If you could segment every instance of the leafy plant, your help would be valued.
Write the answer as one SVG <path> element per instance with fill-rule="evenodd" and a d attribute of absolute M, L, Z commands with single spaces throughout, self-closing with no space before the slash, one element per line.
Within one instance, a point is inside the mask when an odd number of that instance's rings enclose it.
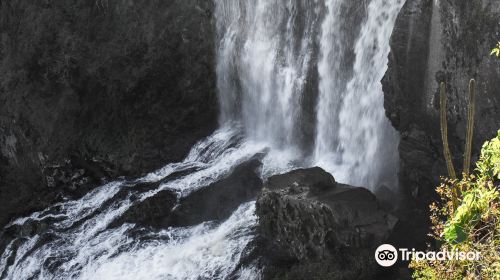
<path fill-rule="evenodd" d="M 438 203 L 434 203 L 430 206 L 432 227 L 433 231 L 431 235 L 441 244 L 439 250 L 469 252 L 479 252 L 481 257 L 477 260 L 448 260 L 444 261 L 434 260 L 412 261 L 410 267 L 414 269 L 414 278 L 419 279 L 500 279 L 500 194 L 499 190 L 500 172 L 500 130 L 497 136 L 483 145 L 480 158 L 474 173 L 470 175 L 465 175 L 461 180 L 453 179 L 443 179 L 443 183 L 436 190 L 442 200 Z M 453 202 L 455 189 L 458 194 L 458 208 Z"/>
<path fill-rule="evenodd" d="M 480 161 L 477 164 L 477 169 L 480 173 L 485 175 L 488 178 L 493 178 L 496 180 L 500 180 L 500 133 L 496 138 L 489 142 L 487 142 L 483 145 L 481 157 Z"/>
<path fill-rule="evenodd" d="M 500 56 L 500 42 L 497 42 L 497 44 L 495 48 L 493 48 L 490 55 L 494 55 L 498 57 Z"/>
<path fill-rule="evenodd" d="M 443 233 L 444 239 L 449 243 L 455 244 L 466 241 L 467 236 L 467 230 L 477 225 L 481 218 L 482 213 L 486 213 L 491 202 L 495 199 L 496 191 L 495 189 L 489 189 L 473 188 L 463 194 L 461 205 L 458 207 L 450 221 L 446 224 Z"/>

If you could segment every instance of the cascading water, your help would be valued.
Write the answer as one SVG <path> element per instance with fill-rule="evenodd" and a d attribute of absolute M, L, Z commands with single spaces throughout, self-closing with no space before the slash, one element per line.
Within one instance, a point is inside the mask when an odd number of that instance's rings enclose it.
<path fill-rule="evenodd" d="M 263 141 L 275 148 L 293 149 L 297 147 L 298 124 L 300 120 L 301 101 L 309 71 L 312 66 L 311 57 L 319 11 L 317 1 L 302 1 L 292 0 L 280 1 L 258 0 L 253 1 L 243 0 L 219 0 L 216 5 L 217 30 L 220 41 L 217 70 L 219 94 L 222 106 L 221 123 L 237 121 L 242 123 L 247 136 L 258 141 Z"/>
<path fill-rule="evenodd" d="M 397 165 L 397 136 L 385 118 L 380 80 L 386 68 L 389 37 L 403 0 L 372 0 L 367 7 L 351 0 L 216 0 L 215 10 L 217 33 L 217 80 L 221 112 L 221 128 L 211 136 L 197 144 L 183 162 L 169 164 L 157 171 L 138 179 L 117 181 L 97 188 L 79 200 L 61 202 L 25 218 L 20 218 L 8 224 L 0 236 L 9 238 L 0 257 L 0 279 L 224 279 L 231 277 L 242 279 L 258 279 L 260 268 L 251 264 L 239 265 L 242 253 L 254 236 L 257 219 L 254 213 L 254 202 L 243 203 L 226 221 L 208 221 L 192 227 L 174 227 L 162 230 L 155 230 L 134 224 L 113 225 L 129 208 L 166 190 L 174 191 L 180 199 L 231 174 L 234 168 L 262 153 L 262 178 L 294 168 L 319 165 L 332 172 L 338 181 L 372 187 L 382 183 L 390 185 Z M 158 188 L 144 189 L 140 184 L 158 182 Z M 309 106 L 310 100 L 317 105 Z"/>
<path fill-rule="evenodd" d="M 345 178 L 357 178 L 352 184 L 375 188 L 379 184 L 384 184 L 390 187 L 396 187 L 399 158 L 398 152 L 399 136 L 385 115 L 383 94 L 381 81 L 387 69 L 387 59 L 390 49 L 389 42 L 393 27 L 398 13 L 403 4 L 403 0 L 373 0 L 368 7 L 368 18 L 362 28 L 360 36 L 355 47 L 356 57 L 353 77 L 348 84 L 346 93 L 339 116 L 341 125 L 338 133 L 340 141 L 340 149 L 343 153 L 343 162 L 348 168 L 345 172 Z"/>
<path fill-rule="evenodd" d="M 333 174 L 339 181 L 374 189 L 381 184 L 394 188 L 397 184 L 399 136 L 387 119 L 384 112 L 382 86 L 380 82 L 387 68 L 387 57 L 390 51 L 389 40 L 398 13 L 405 1 L 372 0 L 367 9 L 367 18 L 362 27 L 355 46 L 355 61 L 352 75 L 346 86 L 346 80 L 340 71 L 346 71 L 338 64 L 344 54 L 342 48 L 338 44 L 340 32 L 336 31 L 338 23 L 334 24 L 329 23 L 338 21 L 339 0 L 331 0 L 328 5 L 329 13 L 322 29 L 321 56 L 319 67 L 321 77 L 320 90 L 320 97 L 318 105 L 318 124 L 315 155 L 315 162 Z"/>
<path fill-rule="evenodd" d="M 342 15 L 344 0 L 328 0 L 326 3 L 326 15 L 321 27 L 320 42 L 320 58 L 318 62 L 318 72 L 320 77 L 319 86 L 319 96 L 317 106 L 317 124 L 314 154 L 315 163 L 324 168 L 332 164 L 339 166 L 343 164 L 338 134 L 341 124 L 338 116 L 346 89 L 348 69 L 352 66 L 346 64 L 343 60 L 346 56 L 347 50 L 352 42 L 347 41 L 345 31 L 347 23 Z M 332 168 L 327 168 L 329 172 L 333 172 Z"/>
<path fill-rule="evenodd" d="M 236 129 L 221 129 L 204 141 L 195 146 L 183 162 L 170 164 L 158 171 L 133 181 L 118 181 L 99 187 L 79 200 L 59 203 L 45 210 L 17 220 L 6 226 L 7 231 L 18 232 L 18 236 L 9 243 L 1 256 L 0 263 L 0 278 L 5 279 L 182 279 L 221 279 L 234 272 L 239 261 L 241 253 L 252 237 L 256 219 L 254 212 L 254 203 L 242 204 L 227 221 L 217 224 L 208 221 L 197 226 L 185 228 L 171 228 L 159 231 L 140 227 L 134 224 L 124 224 L 118 227 L 111 226 L 112 222 L 118 218 L 133 205 L 155 195 L 162 190 L 168 189 L 178 193 L 180 197 L 219 180 L 228 174 L 234 166 L 247 160 L 263 150 L 262 146 L 241 142 L 240 132 Z M 137 187 L 141 183 L 163 181 L 157 189 L 147 190 Z M 168 179 L 171 174 L 192 171 L 181 178 Z M 242 268 L 235 273 L 243 273 L 246 268 Z"/>

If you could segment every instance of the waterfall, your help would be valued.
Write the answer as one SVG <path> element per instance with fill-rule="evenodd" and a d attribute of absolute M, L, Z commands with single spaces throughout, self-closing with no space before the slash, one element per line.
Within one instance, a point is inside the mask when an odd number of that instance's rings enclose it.
<path fill-rule="evenodd" d="M 318 105 L 318 126 L 315 153 L 316 163 L 332 173 L 339 181 L 361 186 L 374 188 L 381 184 L 391 187 L 397 186 L 398 158 L 398 149 L 399 139 L 397 133 L 386 118 L 383 105 L 384 101 L 381 80 L 387 68 L 387 57 L 390 51 L 389 40 L 398 13 L 404 2 L 403 0 L 372 0 L 367 9 L 367 18 L 364 22 L 355 46 L 355 59 L 353 73 L 345 88 L 343 83 L 342 68 L 338 66 L 342 52 L 342 46 L 337 45 L 339 32 L 334 32 L 337 25 L 330 22 L 338 22 L 338 0 L 333 0 L 328 7 L 329 13 L 322 28 L 321 57 L 319 67 L 322 80 L 320 86 L 320 97 Z"/>
<path fill-rule="evenodd" d="M 256 234 L 255 202 L 242 203 L 226 221 L 207 221 L 191 227 L 172 227 L 160 230 L 129 223 L 114 225 L 130 208 L 167 190 L 181 199 L 230 175 L 235 167 L 259 155 L 263 165 L 260 171 L 263 178 L 295 168 L 319 165 L 334 175 L 339 182 L 374 188 L 382 184 L 390 187 L 396 185 L 398 136 L 385 117 L 380 81 L 386 69 L 389 40 L 397 14 L 404 0 L 215 0 L 215 16 L 217 35 L 217 83 L 220 106 L 220 128 L 210 136 L 196 144 L 183 162 L 171 163 L 156 171 L 136 179 L 123 179 L 100 186 L 78 200 L 59 202 L 44 210 L 12 221 L 0 234 L 0 279 L 258 279 L 261 268 L 253 263 L 241 263 L 242 254 Z M 157 183 L 153 189 L 143 188 L 145 183 Z"/>
<path fill-rule="evenodd" d="M 317 165 L 329 171 L 341 182 L 368 187 L 373 189 L 381 185 L 394 188 L 397 184 L 398 159 L 397 150 L 399 141 L 397 133 L 391 126 L 384 113 L 381 81 L 386 69 L 390 35 L 403 1 L 372 0 L 366 8 L 361 0 L 358 6 L 347 0 L 305 1 L 296 0 L 278 1 L 260 0 L 250 1 L 221 0 L 216 3 L 217 32 L 219 40 L 217 69 L 219 96 L 221 107 L 221 123 L 238 122 L 242 124 L 248 138 L 264 142 L 271 148 L 289 151 L 289 158 L 299 160 L 303 166 Z M 304 117 L 306 108 L 304 100 L 308 97 L 316 100 L 315 123 L 308 123 Z M 306 90 L 312 81 L 315 72 L 319 77 L 316 93 Z M 311 139 L 304 139 L 308 129 L 315 130 Z"/>
<path fill-rule="evenodd" d="M 273 148 L 293 149 L 298 147 L 297 139 L 299 138 L 298 124 L 301 120 L 301 103 L 310 68 L 312 68 L 311 56 L 315 33 L 319 16 L 318 1 L 304 1 L 292 0 L 280 1 L 258 0 L 253 1 L 237 0 L 221 0 L 216 3 L 217 30 L 219 38 L 217 74 L 218 78 L 219 99 L 221 104 L 221 123 L 238 121 L 242 123 L 248 138 L 265 142 Z"/>
<path fill-rule="evenodd" d="M 332 168 L 328 168 L 336 163 L 337 167 L 342 165 L 342 160 L 339 145 L 338 133 L 340 128 L 340 121 L 338 117 L 346 87 L 350 65 L 346 65 L 344 60 L 347 50 L 352 42 L 347 42 L 345 33 L 346 25 L 345 17 L 342 17 L 342 8 L 344 0 L 328 0 L 326 4 L 326 15 L 321 27 L 320 42 L 320 58 L 318 62 L 319 84 L 319 96 L 317 104 L 317 125 L 314 152 L 315 163 L 338 176 L 338 172 Z"/>

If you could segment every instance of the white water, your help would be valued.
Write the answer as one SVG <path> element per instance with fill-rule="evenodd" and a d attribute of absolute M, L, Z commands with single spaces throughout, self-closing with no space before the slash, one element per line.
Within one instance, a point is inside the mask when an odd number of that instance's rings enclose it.
<path fill-rule="evenodd" d="M 342 28 L 345 22 L 342 22 L 341 11 L 343 0 L 328 0 L 326 3 L 326 15 L 321 27 L 320 42 L 320 59 L 318 63 L 318 72 L 320 77 L 319 88 L 319 98 L 317 108 L 317 127 L 314 156 L 317 162 L 322 166 L 326 163 L 341 161 L 337 153 L 338 141 L 336 136 L 340 127 L 339 122 L 335 117 L 340 108 L 343 94 L 345 90 L 345 83 L 338 74 L 342 72 L 342 68 L 341 61 L 344 54 L 344 48 L 348 48 L 342 40 Z M 319 159 L 324 159 L 324 162 Z"/>
<path fill-rule="evenodd" d="M 353 75 L 345 88 L 337 76 L 338 71 L 342 71 L 337 62 L 338 56 L 343 54 L 342 47 L 333 42 L 337 42 L 338 8 L 340 0 L 330 0 L 329 5 L 329 14 L 322 28 L 321 57 L 319 68 L 321 77 L 320 90 L 320 101 L 318 105 L 318 125 L 315 155 L 315 162 L 333 174 L 339 181 L 374 189 L 382 184 L 394 188 L 397 184 L 399 136 L 386 118 L 383 105 L 384 101 L 381 80 L 387 68 L 387 57 L 390 51 L 389 40 L 398 13 L 404 2 L 403 0 L 372 0 L 367 9 L 368 17 L 363 25 L 355 47 L 355 59 Z"/>
<path fill-rule="evenodd" d="M 181 196 L 214 182 L 231 172 L 232 168 L 263 151 L 265 147 L 256 143 L 242 142 L 238 129 L 224 128 L 194 147 L 185 161 L 168 165 L 158 171 L 139 179 L 133 183 L 158 181 L 176 172 L 190 169 L 194 167 L 199 170 L 174 180 L 165 182 L 156 190 L 143 192 L 136 190 L 131 182 L 114 182 L 95 189 L 80 200 L 59 203 L 48 209 L 14 221 L 6 227 L 33 225 L 49 223 L 50 227 L 46 232 L 13 240 L 1 256 L 0 273 L 6 279 L 182 279 L 222 279 L 232 273 L 238 263 L 240 254 L 252 237 L 256 219 L 254 212 L 254 203 L 243 204 L 228 220 L 219 225 L 209 222 L 187 228 L 173 228 L 157 232 L 148 230 L 130 235 L 131 230 L 138 227 L 131 224 L 125 224 L 117 228 L 109 228 L 110 224 L 135 203 L 154 195 L 162 189 L 171 189 L 177 191 Z M 128 188 L 127 197 L 120 199 L 115 197 L 119 191 Z M 7 265 L 6 260 L 11 257 L 12 265 Z M 104 209 L 98 209 L 106 203 L 111 203 Z M 138 197 L 132 200 L 132 194 Z M 17 241 L 22 245 L 16 246 Z"/>
<path fill-rule="evenodd" d="M 116 181 L 97 188 L 79 200 L 62 202 L 28 217 L 17 219 L 6 227 L 12 229 L 37 227 L 37 234 L 24 231 L 11 241 L 0 257 L 0 279 L 225 279 L 230 276 L 242 279 L 258 279 L 261 267 L 251 266 L 238 267 L 240 256 L 255 234 L 256 219 L 253 202 L 241 205 L 228 220 L 218 223 L 208 221 L 197 226 L 156 231 L 129 223 L 112 229 L 109 225 L 133 205 L 166 189 L 173 190 L 181 197 L 226 177 L 235 167 L 260 153 L 264 153 L 262 178 L 294 168 L 319 165 L 332 172 L 338 181 L 371 187 L 381 184 L 392 185 L 397 167 L 397 137 L 384 115 L 382 94 L 380 82 L 386 68 L 389 38 L 398 11 L 402 4 L 401 0 L 372 0 L 366 10 L 358 28 L 348 25 L 344 11 L 355 2 L 351 0 L 217 0 L 215 13 L 218 42 L 217 74 L 222 127 L 211 136 L 194 146 L 184 161 L 169 164 L 157 171 L 132 181 Z M 157 189 L 145 191 L 135 187 L 139 182 L 163 182 Z M 355 38 L 354 61 L 349 64 L 350 36 Z M 190 171 L 174 179 L 167 179 L 169 175 L 184 171 Z M 315 104 L 306 106 L 307 100 L 316 100 Z M 358 29 L 359 34 L 349 34 Z M 316 72 L 320 79 L 313 79 Z"/>
<path fill-rule="evenodd" d="M 216 5 L 217 32 L 221 42 L 218 51 L 218 65 L 217 69 L 219 96 L 222 105 L 221 123 L 237 121 L 241 122 L 246 132 L 247 137 L 268 143 L 272 148 L 293 150 L 296 155 L 300 153 L 296 139 L 298 135 L 297 125 L 300 121 L 301 101 L 308 72 L 311 67 L 311 57 L 319 11 L 317 1 L 302 1 L 290 0 L 280 1 L 258 0 L 219 0 Z"/>
<path fill-rule="evenodd" d="M 373 188 L 383 185 L 393 188 L 397 187 L 398 158 L 397 149 L 399 142 L 397 133 L 391 126 L 385 115 L 381 80 L 386 70 L 390 35 L 403 0 L 372 0 L 367 7 L 353 7 L 353 2 L 346 0 L 304 1 L 294 0 L 280 1 L 258 0 L 251 1 L 219 0 L 216 6 L 217 29 L 219 38 L 217 75 L 221 110 L 221 123 L 238 121 L 243 124 L 247 137 L 266 143 L 274 149 L 285 150 L 304 166 L 318 165 L 330 172 L 341 182 Z M 316 70 L 319 75 L 315 137 L 302 143 L 305 126 L 313 127 L 304 118 L 303 111 L 305 95 L 312 94 L 304 89 Z M 367 16 L 358 23 L 361 27 L 351 26 L 350 14 L 363 13 L 365 8 Z M 354 63 L 347 58 L 352 50 L 354 44 Z M 315 52 L 319 57 L 317 63 L 313 60 Z M 308 145 L 313 154 L 307 154 Z M 359 34 L 351 34 L 360 28 Z"/>

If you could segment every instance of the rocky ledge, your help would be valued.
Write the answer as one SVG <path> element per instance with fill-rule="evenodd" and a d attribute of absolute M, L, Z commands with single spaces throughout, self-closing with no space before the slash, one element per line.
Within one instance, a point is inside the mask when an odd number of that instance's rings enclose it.
<path fill-rule="evenodd" d="M 270 177 L 257 201 L 256 211 L 259 218 L 259 230 L 262 246 L 267 264 L 266 278 L 273 279 L 323 279 L 373 279 L 374 275 L 381 273 L 373 257 L 374 249 L 388 239 L 397 221 L 395 217 L 381 210 L 375 196 L 369 190 L 336 183 L 332 175 L 319 168 L 295 170 L 285 174 Z"/>

